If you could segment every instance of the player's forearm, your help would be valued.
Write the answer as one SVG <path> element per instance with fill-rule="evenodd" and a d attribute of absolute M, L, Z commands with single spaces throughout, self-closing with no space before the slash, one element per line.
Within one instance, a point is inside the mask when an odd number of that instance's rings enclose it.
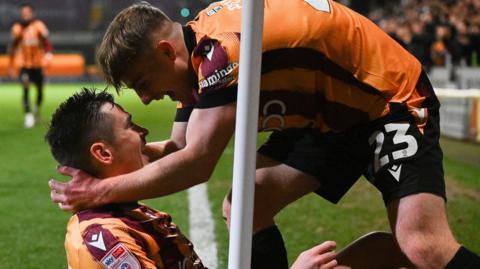
<path fill-rule="evenodd" d="M 145 148 L 144 153 L 145 154 L 149 157 L 149 161 L 152 162 L 157 160 L 167 155 L 180 149 L 172 140 L 163 140 L 165 141 L 160 141 L 156 142 L 148 143 Z"/>
<path fill-rule="evenodd" d="M 211 174 L 215 165 L 216 160 L 206 161 L 209 158 L 196 158 L 185 150 L 180 150 L 150 164 L 137 171 L 127 174 L 102 180 L 100 188 L 99 204 L 105 204 L 119 202 L 134 201 L 163 196 L 184 190 L 193 186 L 207 181 Z"/>
<path fill-rule="evenodd" d="M 9 56 L 9 63 L 8 63 L 10 67 L 14 65 L 14 62 L 16 50 L 19 42 L 16 40 L 14 40 L 10 45 L 7 50 L 7 52 Z"/>
<path fill-rule="evenodd" d="M 43 37 L 43 43 L 44 49 L 46 53 L 52 53 L 53 51 L 53 47 L 51 43 L 47 37 Z"/>

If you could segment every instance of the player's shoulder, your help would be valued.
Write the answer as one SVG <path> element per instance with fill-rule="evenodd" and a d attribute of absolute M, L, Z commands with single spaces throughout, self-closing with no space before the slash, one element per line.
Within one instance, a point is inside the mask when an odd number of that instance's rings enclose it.
<path fill-rule="evenodd" d="M 85 226 L 81 234 L 83 249 L 86 251 L 105 268 L 109 269 L 124 268 L 141 268 L 141 266 L 138 258 L 129 247 L 129 242 L 136 241 L 129 232 L 129 228 L 124 223 L 115 221 L 115 219 L 105 219 L 102 224 L 97 221 L 93 222 Z M 130 267 L 121 267 L 127 265 Z"/>
<path fill-rule="evenodd" d="M 193 52 L 192 63 L 198 75 L 199 81 L 199 87 L 202 91 L 227 87 L 235 83 L 238 72 L 239 52 L 239 45 L 240 47 L 239 37 L 233 33 L 225 33 L 216 37 L 206 36 L 202 37 L 198 42 Z"/>
<path fill-rule="evenodd" d="M 125 224 L 117 217 L 113 211 L 84 210 L 77 213 L 72 216 L 69 220 L 67 226 L 67 239 L 72 238 L 76 238 L 81 241 L 85 239 L 87 234 L 99 233 L 97 231 L 111 230 L 125 226 Z"/>
<path fill-rule="evenodd" d="M 36 19 L 31 23 L 32 27 L 33 27 L 38 31 L 43 32 L 41 33 L 45 32 L 48 32 L 48 29 L 46 25 L 42 20 Z"/>
<path fill-rule="evenodd" d="M 11 31 L 14 33 L 17 33 L 22 31 L 23 27 L 21 23 L 22 22 L 17 21 L 13 23 L 11 27 Z"/>
<path fill-rule="evenodd" d="M 102 208 L 92 209 L 85 210 L 78 212 L 70 219 L 69 226 L 75 225 L 79 227 L 77 228 L 82 235 L 89 233 L 93 233 L 98 232 L 99 228 L 105 229 L 112 230 L 120 228 L 121 230 L 128 225 L 121 219 L 126 217 L 125 211 L 122 207 L 114 206 L 107 206 Z"/>
<path fill-rule="evenodd" d="M 151 263 L 142 251 L 143 245 L 152 240 L 146 234 L 147 231 L 142 228 L 141 222 L 145 215 L 145 210 L 139 211 L 142 206 L 135 203 L 105 206 L 101 208 L 86 210 L 79 212 L 70 218 L 67 229 L 67 233 L 65 241 L 65 246 L 67 250 L 71 250 L 70 261 L 82 259 L 84 263 L 95 261 L 103 268 L 111 269 L 122 268 L 122 266 L 130 266 L 124 268 L 139 268 L 146 263 Z"/>
<path fill-rule="evenodd" d="M 234 27 L 238 27 L 240 26 L 242 11 L 242 3 L 238 0 L 232 0 L 228 1 L 219 1 L 210 3 L 207 7 L 199 11 L 193 22 L 198 22 L 202 29 L 214 29 L 220 27 L 220 30 L 224 26 L 229 28 Z"/>
<path fill-rule="evenodd" d="M 44 26 L 46 25 L 42 20 L 38 19 L 34 19 L 31 23 L 33 25 L 37 25 Z"/>

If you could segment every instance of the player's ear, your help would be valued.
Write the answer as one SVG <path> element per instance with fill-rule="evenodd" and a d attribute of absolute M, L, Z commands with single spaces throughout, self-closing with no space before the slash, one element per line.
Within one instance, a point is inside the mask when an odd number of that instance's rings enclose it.
<path fill-rule="evenodd" d="M 172 43 L 166 40 L 159 40 L 156 45 L 156 49 L 168 56 L 169 59 L 173 61 L 174 60 L 176 59 L 176 52 L 175 48 Z"/>
<path fill-rule="evenodd" d="M 104 143 L 100 142 L 95 142 L 97 143 L 93 143 L 90 147 L 90 153 L 93 158 L 98 162 L 102 164 L 107 165 L 111 164 L 113 161 L 113 155 L 110 149 Z"/>

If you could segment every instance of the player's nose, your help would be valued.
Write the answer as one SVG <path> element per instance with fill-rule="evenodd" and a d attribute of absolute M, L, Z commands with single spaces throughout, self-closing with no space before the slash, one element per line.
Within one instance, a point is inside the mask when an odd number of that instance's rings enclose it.
<path fill-rule="evenodd" d="M 144 137 L 148 135 L 149 134 L 149 130 L 143 127 L 136 124 L 134 124 L 134 128 L 136 132 L 140 134 L 140 135 Z"/>

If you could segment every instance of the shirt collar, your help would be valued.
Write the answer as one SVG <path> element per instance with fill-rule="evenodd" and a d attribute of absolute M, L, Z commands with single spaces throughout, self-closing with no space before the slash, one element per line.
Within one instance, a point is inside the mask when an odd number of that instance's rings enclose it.
<path fill-rule="evenodd" d="M 182 26 L 183 33 L 186 46 L 189 53 L 189 55 L 191 55 L 194 49 L 197 44 L 196 43 L 195 33 L 194 32 L 190 26 Z"/>

